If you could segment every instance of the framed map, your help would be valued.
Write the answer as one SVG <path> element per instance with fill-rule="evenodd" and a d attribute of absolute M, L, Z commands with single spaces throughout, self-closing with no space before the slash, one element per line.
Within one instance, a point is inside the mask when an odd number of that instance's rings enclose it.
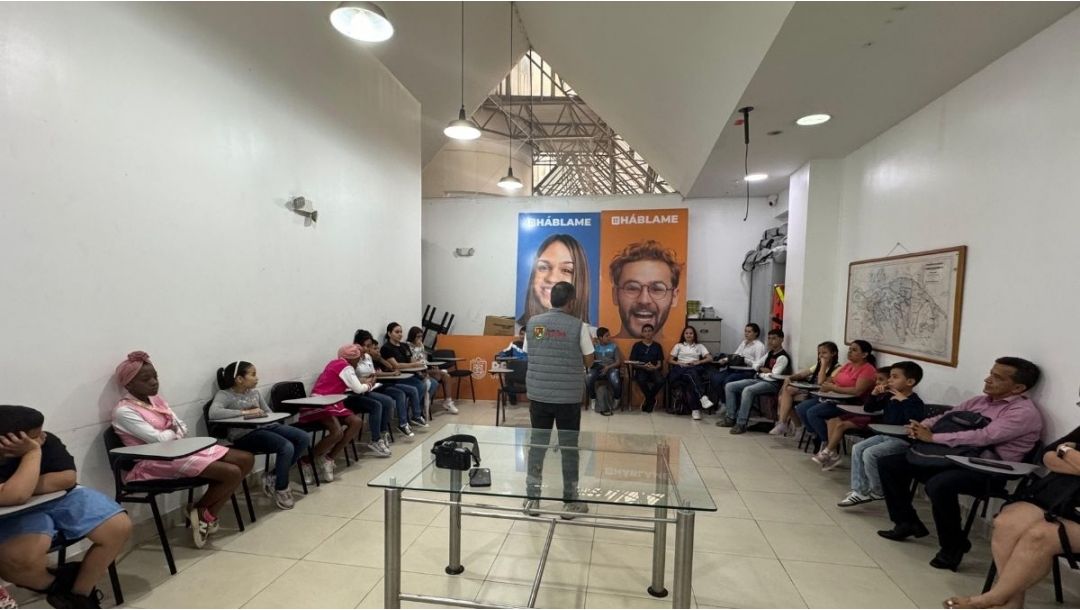
<path fill-rule="evenodd" d="M 853 262 L 849 264 L 845 333 L 845 344 L 857 339 L 867 340 L 879 351 L 955 367 L 957 363 L 966 255 L 966 245 L 950 248 Z"/>

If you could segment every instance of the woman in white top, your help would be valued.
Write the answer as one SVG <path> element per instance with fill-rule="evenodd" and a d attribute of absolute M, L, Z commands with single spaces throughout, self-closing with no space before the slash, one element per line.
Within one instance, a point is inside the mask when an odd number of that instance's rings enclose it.
<path fill-rule="evenodd" d="M 701 420 L 700 409 L 703 405 L 704 400 L 699 386 L 704 364 L 710 360 L 710 355 L 706 347 L 699 343 L 696 328 L 688 325 L 683 329 L 682 334 L 683 341 L 672 347 L 669 362 L 671 364 L 667 380 L 670 388 L 674 389 L 685 384 L 689 397 L 692 419 Z"/>

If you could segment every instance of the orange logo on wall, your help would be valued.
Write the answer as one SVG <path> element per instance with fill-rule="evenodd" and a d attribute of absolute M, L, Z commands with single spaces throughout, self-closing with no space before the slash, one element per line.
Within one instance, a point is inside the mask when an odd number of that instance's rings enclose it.
<path fill-rule="evenodd" d="M 599 312 L 602 325 L 608 327 L 617 338 L 640 339 L 644 325 L 652 325 L 656 334 L 656 340 L 668 347 L 677 342 L 685 321 L 686 310 L 688 209 L 658 209 L 648 210 L 606 211 L 602 213 L 601 227 Z"/>
<path fill-rule="evenodd" d="M 487 361 L 479 357 L 475 357 L 470 362 L 471 377 L 476 380 L 481 380 L 486 376 L 488 367 Z"/>

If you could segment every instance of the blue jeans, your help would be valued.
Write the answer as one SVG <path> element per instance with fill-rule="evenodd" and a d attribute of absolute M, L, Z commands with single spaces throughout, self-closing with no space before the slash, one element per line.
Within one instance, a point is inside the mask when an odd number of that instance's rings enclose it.
<path fill-rule="evenodd" d="M 709 396 L 716 402 L 723 402 L 725 398 L 727 384 L 737 381 L 749 379 L 753 379 L 755 375 L 754 371 L 734 370 L 729 368 L 725 368 L 718 371 L 713 371 L 709 376 Z"/>
<path fill-rule="evenodd" d="M 735 381 L 730 381 L 726 384 L 725 395 L 725 412 L 728 417 L 736 420 L 736 424 L 744 426 L 748 423 L 749 415 L 755 398 L 762 395 L 777 395 L 780 386 L 773 382 L 754 379 L 743 379 Z"/>
<path fill-rule="evenodd" d="M 604 365 L 595 364 L 589 370 L 586 379 L 586 385 L 589 397 L 595 399 L 595 382 L 602 376 L 606 379 L 610 386 L 612 391 L 614 401 L 619 401 L 621 394 L 621 377 L 619 367 L 616 367 L 604 375 L 600 372 Z"/>
<path fill-rule="evenodd" d="M 845 412 L 838 408 L 834 403 L 823 401 L 815 396 L 795 406 L 796 411 L 800 419 L 817 437 L 820 443 L 825 443 L 828 439 L 827 420 L 841 415 Z"/>
<path fill-rule="evenodd" d="M 398 415 L 398 420 L 399 424 L 403 424 L 408 421 L 408 409 L 409 399 L 408 394 L 405 389 L 397 385 L 384 385 L 370 394 L 375 395 L 380 395 L 390 397 L 395 403 Z M 389 416 L 386 423 L 389 425 Z"/>
<path fill-rule="evenodd" d="M 699 386 L 700 382 L 700 378 L 704 371 L 704 367 L 700 365 L 688 367 L 674 365 L 670 367 L 667 379 L 669 386 L 672 390 L 676 389 L 680 385 L 685 384 L 691 396 L 691 403 L 690 408 L 693 410 L 701 410 L 700 400 L 702 393 Z"/>
<path fill-rule="evenodd" d="M 895 437 L 883 435 L 878 435 L 861 441 L 853 446 L 851 454 L 851 489 L 863 495 L 875 494 L 880 496 L 884 495 L 880 475 L 878 471 L 878 460 L 883 457 L 906 452 L 909 446 L 908 441 Z"/>
<path fill-rule="evenodd" d="M 275 489 L 281 491 L 289 488 L 289 469 L 302 457 L 307 454 L 312 439 L 308 432 L 286 425 L 272 424 L 254 430 L 237 439 L 233 444 L 235 448 L 255 453 L 270 453 L 275 455 Z"/>
<path fill-rule="evenodd" d="M 394 403 L 386 397 L 372 392 L 364 394 L 352 394 L 345 399 L 344 405 L 355 413 L 363 413 L 368 414 L 370 434 L 373 443 L 381 439 L 381 434 L 384 424 L 388 425 Z"/>

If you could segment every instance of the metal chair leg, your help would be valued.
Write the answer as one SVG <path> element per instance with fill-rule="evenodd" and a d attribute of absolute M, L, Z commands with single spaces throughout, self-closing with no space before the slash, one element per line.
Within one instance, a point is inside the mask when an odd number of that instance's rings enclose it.
<path fill-rule="evenodd" d="M 1063 593 L 1061 579 L 1059 556 L 1055 555 L 1053 559 L 1052 568 L 1055 599 L 1058 604 L 1063 604 Z"/>
<path fill-rule="evenodd" d="M 250 519 L 253 524 L 257 519 L 254 509 L 248 484 L 246 478 L 242 480 L 242 487 L 244 494 Z"/>
<path fill-rule="evenodd" d="M 308 486 L 305 479 L 302 466 L 300 460 L 297 460 L 296 466 L 299 472 L 303 495 L 307 495 L 309 493 Z"/>
<path fill-rule="evenodd" d="M 177 571 L 172 553 L 170 544 L 168 540 L 158 505 L 157 505 L 155 496 L 150 496 L 149 501 L 154 519 L 156 528 L 162 545 L 162 549 L 165 555 L 170 574 L 175 575 Z"/>
<path fill-rule="evenodd" d="M 991 589 L 995 579 L 997 572 L 996 563 L 992 560 L 983 586 L 982 593 L 986 593 Z"/>
<path fill-rule="evenodd" d="M 124 604 L 124 598 L 121 585 L 119 578 L 115 561 L 109 564 L 108 571 L 111 584 L 113 590 L 115 605 L 119 606 Z"/>
<path fill-rule="evenodd" d="M 231 502 L 238 525 L 241 532 L 245 531 L 245 526 L 242 517 L 241 512 L 237 498 L 235 492 L 231 496 Z"/>
<path fill-rule="evenodd" d="M 476 400 L 474 382 L 473 378 L 471 375 L 468 377 L 470 384 L 470 390 L 472 400 L 475 404 Z"/>

